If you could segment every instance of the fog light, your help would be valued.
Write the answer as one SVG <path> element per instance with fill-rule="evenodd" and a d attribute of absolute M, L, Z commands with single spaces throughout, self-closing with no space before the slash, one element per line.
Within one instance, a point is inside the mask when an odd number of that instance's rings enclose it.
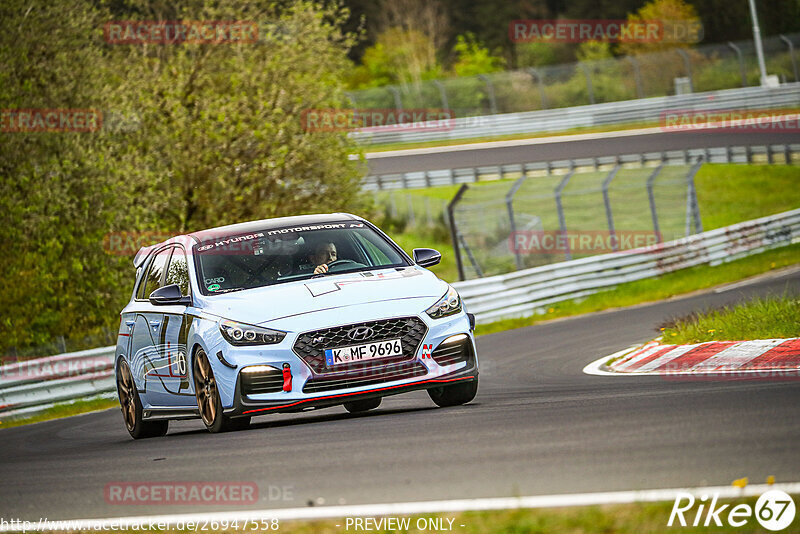
<path fill-rule="evenodd" d="M 468 338 L 467 334 L 459 334 L 452 336 L 449 337 L 442 342 L 441 345 L 451 344 L 460 342 Z"/>

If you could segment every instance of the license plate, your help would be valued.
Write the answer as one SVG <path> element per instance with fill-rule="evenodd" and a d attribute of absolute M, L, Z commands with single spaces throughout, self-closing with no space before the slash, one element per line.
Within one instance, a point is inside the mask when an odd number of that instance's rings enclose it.
<path fill-rule="evenodd" d="M 355 362 L 394 357 L 402 355 L 402 347 L 400 339 L 394 339 L 377 342 L 336 348 L 326 349 L 324 351 L 327 366 L 331 367 L 333 366 Z"/>

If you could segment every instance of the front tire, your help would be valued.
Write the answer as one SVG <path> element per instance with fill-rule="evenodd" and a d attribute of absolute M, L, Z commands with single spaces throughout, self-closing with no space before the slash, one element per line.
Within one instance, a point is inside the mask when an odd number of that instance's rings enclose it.
<path fill-rule="evenodd" d="M 146 421 L 142 419 L 143 408 L 131 372 L 127 363 L 121 359 L 118 364 L 116 376 L 118 396 L 126 428 L 133 439 L 141 439 L 164 436 L 168 430 L 169 420 L 157 421 Z"/>
<path fill-rule="evenodd" d="M 437 387 L 428 389 L 428 393 L 433 402 L 440 407 L 447 407 L 465 404 L 473 400 L 476 395 L 478 388 L 478 377 L 468 382 L 455 385 Z"/>
<path fill-rule="evenodd" d="M 344 403 L 344 407 L 348 412 L 353 413 L 359 413 L 368 411 L 377 408 L 381 404 L 382 398 L 380 397 L 375 398 L 363 400 Z"/>
<path fill-rule="evenodd" d="M 199 348 L 193 360 L 193 377 L 197 402 L 201 418 L 207 429 L 212 433 L 216 433 L 246 429 L 250 423 L 250 417 L 230 418 L 224 415 L 219 394 L 211 365 L 205 352 Z"/>

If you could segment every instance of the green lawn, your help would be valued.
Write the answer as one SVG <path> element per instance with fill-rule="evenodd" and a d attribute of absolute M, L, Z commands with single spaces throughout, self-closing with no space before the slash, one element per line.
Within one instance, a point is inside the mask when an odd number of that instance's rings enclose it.
<path fill-rule="evenodd" d="M 476 334 L 486 334 L 528 326 L 551 319 L 578 315 L 662 300 L 699 290 L 705 289 L 751 277 L 769 271 L 800 263 L 800 244 L 794 244 L 713 267 L 703 265 L 680 270 L 660 276 L 619 285 L 614 289 L 595 293 L 583 299 L 566 301 L 553 304 L 545 313 L 529 317 L 503 320 L 485 324 L 479 322 L 476 330 Z"/>
<path fill-rule="evenodd" d="M 664 326 L 663 333 L 664 339 L 671 343 L 685 344 L 719 340 L 733 341 L 759 339 L 775 339 L 800 337 L 800 300 L 787 296 L 758 298 L 738 305 L 709 310 L 674 319 Z"/>
<path fill-rule="evenodd" d="M 728 532 L 747 533 L 766 532 L 752 516 L 743 527 L 732 528 L 726 523 L 730 509 L 739 504 L 747 504 L 752 510 L 757 502 L 755 498 L 721 499 L 717 506 L 730 503 L 719 516 L 724 527 L 680 527 L 677 518 L 671 528 L 667 526 L 674 503 L 670 502 L 640 503 L 616 505 L 486 511 L 410 516 L 409 528 L 401 530 L 378 529 L 373 532 L 400 532 L 415 533 L 435 531 L 428 528 L 424 529 L 418 528 L 417 520 L 421 528 L 427 518 L 440 518 L 441 524 L 448 526 L 452 523 L 452 532 L 467 534 L 486 534 L 493 533 L 516 534 L 644 534 L 668 532 Z M 280 531 L 291 534 L 339 534 L 347 531 L 344 519 L 333 520 L 281 522 Z M 684 515 L 687 525 L 691 525 L 698 511 L 700 500 Z M 795 524 L 782 532 L 797 532 L 797 518 Z M 705 519 L 706 505 L 701 518 L 701 524 Z M 351 523 L 349 531 L 356 531 Z"/>
<path fill-rule="evenodd" d="M 800 207 L 800 166 L 770 165 L 707 164 L 700 168 L 695 180 L 703 228 L 708 230 Z M 408 252 L 414 247 L 425 246 L 436 248 L 443 253 L 443 265 L 432 270 L 449 282 L 459 280 L 451 242 L 446 227 L 439 219 L 444 203 L 454 196 L 460 186 L 441 186 L 434 188 L 402 190 L 391 193 L 398 213 L 402 218 L 411 208 L 415 210 L 415 225 L 409 224 L 403 232 L 390 232 L 393 238 Z M 635 230 L 653 231 L 645 189 L 641 186 L 653 169 L 622 169 L 615 178 L 610 196 L 614 212 L 615 227 L 619 230 Z M 565 217 L 569 228 L 588 230 L 606 228 L 606 215 L 601 196 L 573 194 L 598 187 L 604 177 L 603 173 L 575 174 L 564 192 Z M 665 238 L 681 236 L 684 230 L 685 191 L 676 187 L 688 170 L 685 166 L 664 167 L 655 184 L 655 196 L 661 222 L 661 231 Z M 555 206 L 550 196 L 560 177 L 544 176 L 527 179 L 515 198 L 516 213 L 540 216 L 543 229 L 558 228 Z M 471 185 L 464 202 L 478 203 L 487 199 L 503 198 L 514 179 L 480 182 Z M 523 258 L 529 267 L 543 261 L 542 255 L 532 254 Z M 502 205 L 487 213 L 487 220 L 505 215 Z M 390 193 L 382 192 L 377 194 L 378 203 L 388 203 Z M 428 226 L 427 209 L 433 210 L 434 228 Z M 510 255 L 505 261 L 512 262 Z"/>
<path fill-rule="evenodd" d="M 119 401 L 115 398 L 96 398 L 94 399 L 77 401 L 73 402 L 57 404 L 51 408 L 39 414 L 29 417 L 7 420 L 2 420 L 2 414 L 0 414 L 0 430 L 13 427 L 54 419 L 95 411 L 103 410 L 119 406 Z M 121 414 L 120 416 L 120 424 L 124 426 Z"/>

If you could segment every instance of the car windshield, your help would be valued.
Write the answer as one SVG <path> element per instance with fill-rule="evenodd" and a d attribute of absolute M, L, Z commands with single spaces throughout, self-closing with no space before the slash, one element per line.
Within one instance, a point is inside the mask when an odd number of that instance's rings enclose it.
<path fill-rule="evenodd" d="M 235 234 L 213 237 L 195 245 L 195 251 L 199 285 L 204 294 L 215 294 L 254 288 L 333 274 L 409 265 L 408 261 L 395 246 L 366 224 L 360 222 L 346 221 L 291 227 L 266 229 L 245 234 Z"/>

